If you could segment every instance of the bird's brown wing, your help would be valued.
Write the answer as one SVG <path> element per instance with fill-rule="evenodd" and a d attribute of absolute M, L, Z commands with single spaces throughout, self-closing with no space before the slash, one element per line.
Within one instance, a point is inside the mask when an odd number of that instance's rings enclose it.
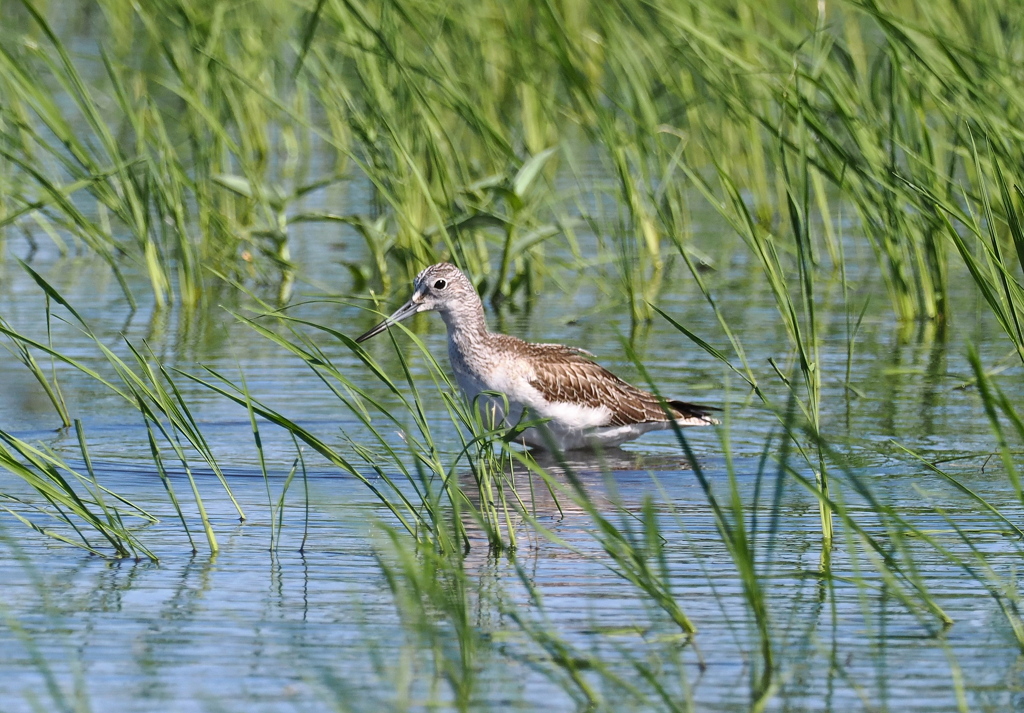
<path fill-rule="evenodd" d="M 577 350 L 559 345 L 532 345 L 530 357 L 534 373 L 529 382 L 549 401 L 581 404 L 595 408 L 606 407 L 612 412 L 606 426 L 620 426 L 638 423 L 663 422 L 670 420 L 656 395 L 635 387 L 619 378 L 603 367 L 583 355 Z M 691 417 L 711 423 L 716 422 L 709 414 L 710 409 L 678 401 L 667 401 L 673 418 Z"/>

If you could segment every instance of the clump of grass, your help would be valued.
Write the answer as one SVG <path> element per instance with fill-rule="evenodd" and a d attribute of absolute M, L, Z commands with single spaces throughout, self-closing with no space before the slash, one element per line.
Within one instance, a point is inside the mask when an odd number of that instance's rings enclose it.
<path fill-rule="evenodd" d="M 156 560 L 155 555 L 141 542 L 128 523 L 134 518 L 142 522 L 154 522 L 155 518 L 145 510 L 101 485 L 92 464 L 81 423 L 76 420 L 75 425 L 84 469 L 72 467 L 64 458 L 52 451 L 36 447 L 0 430 L 0 467 L 21 479 L 46 501 L 45 506 L 0 491 L 0 507 L 31 529 L 59 541 L 82 548 L 94 554 L 105 554 L 108 547 L 118 557 L 146 557 Z"/>
<path fill-rule="evenodd" d="M 198 454 L 213 471 L 242 519 L 244 513 L 232 494 L 227 481 L 196 419 L 175 383 L 172 373 L 152 355 L 147 355 L 129 343 L 130 362 L 123 359 L 96 336 L 89 324 L 61 294 L 30 266 L 22 264 L 23 268 L 42 290 L 48 300 L 64 308 L 71 319 L 95 344 L 97 352 L 106 359 L 113 374 L 105 376 L 78 359 L 68 356 L 52 346 L 19 333 L 0 323 L 0 331 L 22 350 L 34 349 L 80 372 L 118 395 L 132 408 L 137 410 L 145 425 L 154 463 L 186 532 L 188 528 L 164 465 L 163 448 L 167 447 L 185 471 L 211 552 L 218 549 L 215 534 L 204 507 L 186 447 Z"/>
<path fill-rule="evenodd" d="M 264 99 L 268 71 L 282 70 L 272 41 L 277 12 L 227 12 L 225 6 L 211 12 L 186 1 L 161 8 L 111 4 L 104 20 L 118 29 L 99 42 L 92 63 L 69 52 L 66 42 L 34 2 L 23 1 L 24 34 L 8 34 L 0 45 L 0 78 L 8 98 L 3 109 L 2 156 L 20 175 L 4 225 L 39 214 L 104 257 L 120 280 L 127 299 L 134 304 L 118 254 L 128 254 L 146 272 L 157 307 L 177 298 L 186 306 L 198 305 L 206 290 L 205 263 L 219 264 L 238 274 L 254 275 L 250 268 L 290 270 L 290 261 L 281 207 L 310 189 L 299 185 L 284 196 L 262 182 L 276 148 L 271 146 L 270 133 L 294 139 L 294 128 L 275 123 L 277 92 Z M 83 207 L 84 194 L 97 206 L 95 213 Z M 294 168 L 294 143 L 285 165 Z"/>
<path fill-rule="evenodd" d="M 522 506 L 510 470 L 506 467 L 509 457 L 503 440 L 507 430 L 486 424 L 480 411 L 452 394 L 453 388 L 425 345 L 408 330 L 404 330 L 428 365 L 436 395 L 444 403 L 464 445 L 450 456 L 440 449 L 423 406 L 423 388 L 414 378 L 406 355 L 396 349 L 402 381 L 393 380 L 368 352 L 336 328 L 291 316 L 287 310 L 272 310 L 254 317 L 238 316 L 249 326 L 306 364 L 347 410 L 358 418 L 365 437 L 347 438 L 348 454 L 306 429 L 295 418 L 264 405 L 260 399 L 222 373 L 208 369 L 210 379 L 184 374 L 248 409 L 253 419 L 257 416 L 280 427 L 334 465 L 365 483 L 395 517 L 400 526 L 418 540 L 446 551 L 460 551 L 469 546 L 462 515 L 469 516 L 484 528 L 492 548 L 515 547 L 514 513 Z M 338 340 L 351 350 L 398 403 L 398 408 L 385 406 L 378 397 L 333 362 L 313 336 L 318 333 Z M 474 479 L 474 498 L 459 483 L 458 473 L 461 466 L 469 467 Z M 387 429 L 396 427 L 404 440 L 403 448 L 394 445 Z"/>

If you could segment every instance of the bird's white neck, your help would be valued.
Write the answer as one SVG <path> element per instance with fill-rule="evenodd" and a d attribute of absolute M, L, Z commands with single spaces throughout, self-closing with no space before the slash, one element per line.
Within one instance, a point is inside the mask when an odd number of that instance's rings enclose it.
<path fill-rule="evenodd" d="M 486 341 L 489 334 L 481 300 L 477 298 L 447 305 L 446 309 L 439 310 L 440 314 L 446 325 L 450 344 L 463 353 L 468 353 Z"/>

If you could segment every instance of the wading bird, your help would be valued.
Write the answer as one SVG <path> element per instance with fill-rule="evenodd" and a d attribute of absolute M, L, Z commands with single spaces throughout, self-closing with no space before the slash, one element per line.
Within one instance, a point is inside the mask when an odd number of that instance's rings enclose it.
<path fill-rule="evenodd" d="M 360 343 L 418 312 L 438 311 L 447 326 L 449 359 L 458 385 L 470 401 L 477 403 L 496 425 L 517 426 L 526 410 L 527 419 L 547 419 L 542 425 L 525 429 L 516 439 L 534 447 L 570 450 L 597 445 L 612 448 L 650 431 L 671 428 L 673 422 L 681 427 L 718 424 L 710 413 L 718 409 L 674 400 L 663 401 L 653 394 L 630 385 L 593 361 L 592 355 L 584 350 L 558 344 L 533 344 L 511 336 L 489 332 L 482 303 L 470 280 L 456 266 L 441 262 L 425 269 L 415 278 L 413 294 L 408 302 L 380 323 L 356 339 Z M 485 392 L 504 393 L 504 399 Z"/>

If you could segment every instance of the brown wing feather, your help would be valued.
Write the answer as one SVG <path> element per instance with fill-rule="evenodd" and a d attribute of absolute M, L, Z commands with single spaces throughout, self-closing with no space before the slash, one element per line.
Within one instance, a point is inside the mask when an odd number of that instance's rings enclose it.
<path fill-rule="evenodd" d="M 613 412 L 606 426 L 617 426 L 641 423 L 667 421 L 665 410 L 655 395 L 632 386 L 587 357 L 588 352 L 556 344 L 533 344 L 522 342 L 516 346 L 528 355 L 535 372 L 529 382 L 550 401 L 583 404 L 597 408 L 604 406 Z M 715 409 L 679 401 L 667 401 L 674 418 L 691 417 L 715 423 L 709 412 Z"/>

